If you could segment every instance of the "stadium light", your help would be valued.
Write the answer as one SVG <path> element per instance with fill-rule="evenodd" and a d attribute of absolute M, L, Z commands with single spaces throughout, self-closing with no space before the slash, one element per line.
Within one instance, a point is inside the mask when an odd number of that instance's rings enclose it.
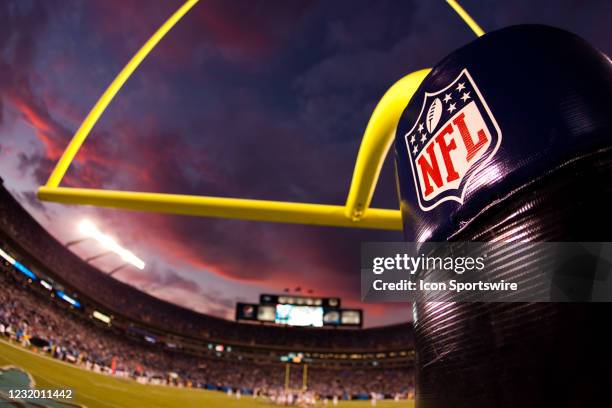
<path fill-rule="evenodd" d="M 82 220 L 79 224 L 78 229 L 82 234 L 95 240 L 108 250 L 118 255 L 126 262 L 142 270 L 145 266 L 145 262 L 130 251 L 124 248 L 112 237 L 101 232 L 94 223 L 89 220 Z"/>
<path fill-rule="evenodd" d="M 75 307 L 80 308 L 81 306 L 80 302 L 77 300 L 65 294 L 63 291 L 57 290 L 56 293 L 58 297 Z"/>
<path fill-rule="evenodd" d="M 18 261 L 16 260 L 7 253 L 4 250 L 0 249 L 0 257 L 2 258 L 10 264 L 16 269 L 20 272 L 22 273 L 32 280 L 36 280 L 37 278 L 35 274 L 30 270 Z"/>
<path fill-rule="evenodd" d="M 10 255 L 0 248 L 0 257 L 1 257 L 6 260 L 9 264 L 14 265 L 16 261 L 15 260 L 14 258 L 10 256 Z"/>
<path fill-rule="evenodd" d="M 111 317 L 107 315 L 96 310 L 94 310 L 91 316 L 107 324 L 110 324 L 111 322 Z"/>
<path fill-rule="evenodd" d="M 46 289 L 50 291 L 53 289 L 52 285 L 44 280 L 40 280 L 40 284 Z"/>

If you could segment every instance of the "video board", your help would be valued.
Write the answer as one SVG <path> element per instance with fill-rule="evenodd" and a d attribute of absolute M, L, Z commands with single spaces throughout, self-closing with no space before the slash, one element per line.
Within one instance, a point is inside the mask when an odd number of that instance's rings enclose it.
<path fill-rule="evenodd" d="M 340 298 L 321 298 L 280 295 L 260 295 L 260 304 L 237 303 L 236 310 L 236 320 L 300 327 L 361 327 L 363 323 L 362 310 L 358 309 L 340 309 Z"/>

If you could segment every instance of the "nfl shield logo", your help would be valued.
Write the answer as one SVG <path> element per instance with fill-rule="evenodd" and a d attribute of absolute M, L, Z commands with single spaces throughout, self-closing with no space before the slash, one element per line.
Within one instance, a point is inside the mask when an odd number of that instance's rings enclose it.
<path fill-rule="evenodd" d="M 444 201 L 452 200 L 463 203 L 466 187 L 474 174 L 491 160 L 499 148 L 502 137 L 501 131 L 482 95 L 468 71 L 464 69 L 454 81 L 444 88 L 434 93 L 426 93 L 421 111 L 411 130 L 405 134 L 405 140 L 410 157 L 410 162 L 420 208 L 425 211 L 429 211 Z"/>

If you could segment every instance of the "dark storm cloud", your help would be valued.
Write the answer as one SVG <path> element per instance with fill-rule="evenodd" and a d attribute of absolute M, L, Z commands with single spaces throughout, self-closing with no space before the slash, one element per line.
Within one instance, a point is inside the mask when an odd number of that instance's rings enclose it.
<path fill-rule="evenodd" d="M 448 53 L 475 38 L 442 1 L 238 1 L 207 0 L 200 3 L 172 30 L 120 92 L 89 137 L 66 176 L 65 185 L 132 190 L 342 204 L 346 197 L 361 137 L 376 102 L 391 84 L 409 72 L 433 65 Z M 180 2 L 129 1 L 0 3 L 0 106 L 10 106 L 35 134 L 38 148 L 18 152 L 20 170 L 31 172 L 37 183 L 43 183 L 85 114 L 122 65 Z M 399 233 L 299 226 L 98 210 L 101 220 L 125 239 L 146 246 L 145 256 L 163 256 L 175 269 L 152 265 L 144 272 L 122 271 L 119 278 L 176 303 L 226 316 L 238 294 L 221 294 L 213 288 L 202 289 L 203 275 L 187 275 L 213 273 L 239 283 L 257 283 L 275 291 L 300 286 L 321 295 L 341 295 L 349 305 L 359 305 L 359 250 L 362 240 L 401 240 Z M 609 10 L 603 2 L 479 2 L 465 0 L 464 5 L 487 30 L 521 22 L 543 22 L 576 31 L 604 50 L 610 51 Z M 366 319 L 372 324 L 411 319 L 406 305 L 367 305 Z M 374 201 L 380 207 L 398 207 L 390 161 L 385 165 Z"/>
<path fill-rule="evenodd" d="M 29 102 L 32 98 L 32 83 L 35 79 L 32 66 L 34 56 L 39 45 L 38 41 L 48 22 L 48 14 L 45 7 L 37 7 L 16 3 L 2 2 L 0 6 L 0 124 L 3 123 L 6 105 L 11 106 L 19 111 L 23 108 L 30 110 Z M 18 152 L 19 170 L 23 172 L 30 170 L 37 172 L 48 169 L 44 156 L 37 152 Z M 34 124 L 38 129 L 37 134 L 41 136 L 41 142 L 48 147 L 47 137 L 44 132 L 48 127 L 41 121 Z M 5 134 L 0 140 L 0 146 L 7 142 Z"/>
<path fill-rule="evenodd" d="M 49 215 L 47 213 L 46 209 L 42 203 L 38 200 L 35 193 L 30 191 L 26 192 L 18 193 L 13 191 L 13 195 L 21 197 L 21 201 L 28 203 L 29 207 L 33 208 L 40 213 L 44 214 L 48 219 Z"/>
<path fill-rule="evenodd" d="M 174 271 L 169 269 L 163 270 L 153 265 L 152 271 L 143 272 L 138 270 L 127 269 L 121 274 L 130 278 L 128 279 L 133 285 L 145 290 L 155 291 L 156 290 L 170 287 L 194 294 L 200 293 L 201 289 L 200 285 L 193 280 L 185 278 Z"/>
<path fill-rule="evenodd" d="M 52 117 L 51 111 L 57 114 L 62 110 L 51 100 L 45 100 L 45 95 L 37 91 L 37 87 L 42 85 L 41 75 L 34 66 L 36 53 L 45 44 L 40 41 L 49 25 L 49 11 L 59 4 L 51 1 L 43 3 L 1 3 L 0 11 L 0 106 L 9 105 L 17 111 L 23 121 L 31 126 L 41 145 L 42 150 L 24 151 L 18 153 L 20 171 L 25 172 L 31 171 L 37 183 L 41 184 L 45 182 L 55 162 L 59 159 L 73 132 L 73 131 Z M 80 166 L 77 159 L 76 166 L 79 170 L 78 182 L 96 183 L 100 174 L 109 176 L 109 162 L 104 158 L 113 156 L 105 145 L 94 141 L 92 145 L 84 147 L 87 155 L 88 167 Z M 66 181 L 71 182 L 70 175 Z"/>
<path fill-rule="evenodd" d="M 185 277 L 174 270 L 157 267 L 153 265 L 151 269 L 145 272 L 131 269 L 127 269 L 118 273 L 122 279 L 141 290 L 145 291 L 164 300 L 185 306 L 202 312 L 224 317 L 229 317 L 233 311 L 235 304 L 235 297 L 230 294 L 225 294 L 213 289 L 205 289 L 198 283 L 194 280 Z"/>
<path fill-rule="evenodd" d="M 37 7 L 22 7 L 18 4 L 3 2 L 0 7 L 0 108 L 3 115 L 7 96 L 11 93 L 18 92 L 22 87 L 29 88 L 29 78 L 31 74 L 32 57 L 36 50 L 37 39 L 46 26 L 48 17 L 45 9 Z"/>

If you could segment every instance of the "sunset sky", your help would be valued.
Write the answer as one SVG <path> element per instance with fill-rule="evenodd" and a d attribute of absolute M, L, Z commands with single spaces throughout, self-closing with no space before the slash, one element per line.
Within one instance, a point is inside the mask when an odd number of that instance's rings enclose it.
<path fill-rule="evenodd" d="M 165 38 L 130 79 L 93 130 L 65 177 L 63 185 L 97 188 L 340 204 L 344 203 L 361 137 L 373 108 L 386 89 L 405 74 L 431 66 L 458 47 L 476 38 L 442 0 L 400 1 L 202 0 Z M 81 121 L 116 74 L 151 34 L 183 2 L 179 1 L 117 0 L 81 1 L 0 1 L 0 178 L 19 201 L 63 243 L 78 238 L 77 221 L 88 217 L 147 262 L 146 270 L 125 269 L 115 277 L 161 298 L 216 316 L 233 318 L 235 301 L 256 302 L 260 292 L 282 292 L 284 288 L 312 289 L 317 296 L 342 296 L 345 305 L 364 308 L 367 327 L 411 320 L 409 304 L 363 304 L 359 302 L 360 242 L 402 240 L 400 233 L 289 225 L 139 213 L 42 203 L 35 198 L 35 189 L 44 182 Z M 543 23 L 575 31 L 608 55 L 612 48 L 609 27 L 612 11 L 606 1 L 462 1 L 486 32 L 518 23 Z M 387 161 L 373 201 L 377 207 L 398 208 L 391 161 Z M 103 270 L 110 270 L 122 261 L 109 256 L 93 262 Z M 93 244 L 82 244 L 74 250 L 83 257 L 102 251 Z"/>

